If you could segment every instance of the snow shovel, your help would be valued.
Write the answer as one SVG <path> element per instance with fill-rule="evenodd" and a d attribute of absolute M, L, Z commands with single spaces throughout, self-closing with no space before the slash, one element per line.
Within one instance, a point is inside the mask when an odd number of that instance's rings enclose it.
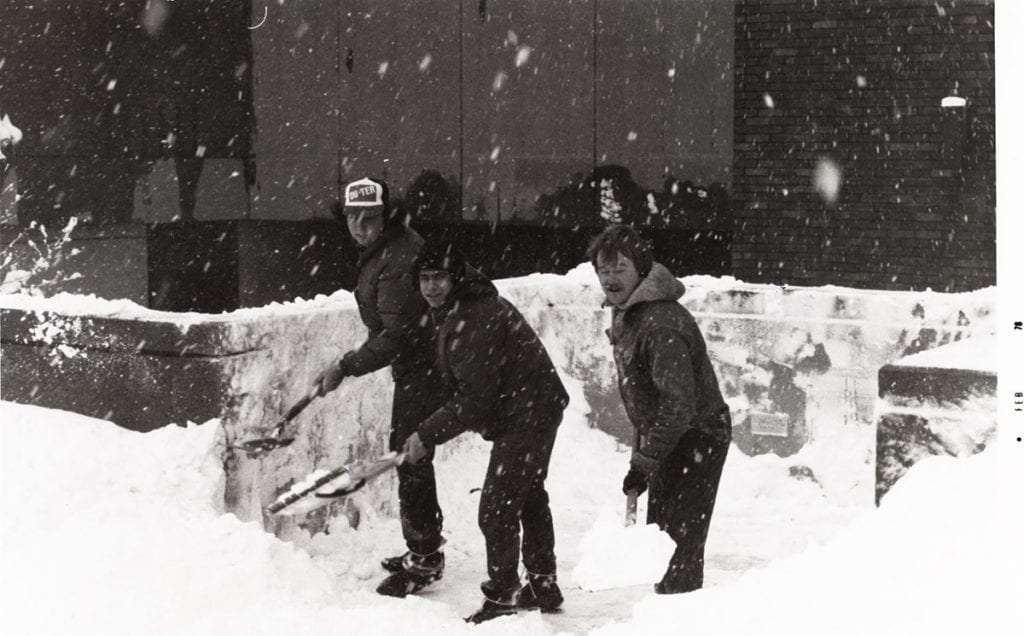
<path fill-rule="evenodd" d="M 246 452 L 250 458 L 257 457 L 267 452 L 290 445 L 296 437 L 282 437 L 284 427 L 300 413 L 320 394 L 315 386 L 311 391 L 292 406 L 275 426 L 268 437 L 252 439 L 230 447 Z"/>
<path fill-rule="evenodd" d="M 361 489 L 368 480 L 380 475 L 401 464 L 405 458 L 404 454 L 391 452 L 377 459 L 360 461 L 328 471 L 323 469 L 315 471 L 283 493 L 272 503 L 265 508 L 269 514 L 281 516 L 292 516 L 307 513 L 322 507 L 337 499 L 348 496 Z"/>
<path fill-rule="evenodd" d="M 673 540 L 655 525 L 636 525 L 638 495 L 631 491 L 627 496 L 624 516 L 619 518 L 609 509 L 604 510 L 591 529 L 580 542 L 581 559 L 572 573 L 573 581 L 584 591 L 594 591 L 654 583 L 660 579 L 675 548 Z"/>

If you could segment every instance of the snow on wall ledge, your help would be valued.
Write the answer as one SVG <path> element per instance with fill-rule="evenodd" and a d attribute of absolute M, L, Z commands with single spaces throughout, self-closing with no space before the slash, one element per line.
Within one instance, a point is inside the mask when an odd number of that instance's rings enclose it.
<path fill-rule="evenodd" d="M 997 345 L 995 336 L 981 336 L 908 356 L 879 370 L 879 398 L 876 410 L 876 452 L 875 499 L 876 505 L 912 466 L 922 459 L 934 455 L 968 456 L 984 450 L 995 438 L 997 427 L 997 375 L 995 365 Z"/>
<path fill-rule="evenodd" d="M 262 506 L 311 469 L 384 453 L 390 412 L 390 378 L 387 370 L 345 382 L 337 392 L 315 402 L 296 419 L 297 443 L 257 461 L 230 452 L 226 445 L 261 434 L 305 391 L 318 371 L 365 336 L 351 295 L 343 290 L 330 296 L 215 315 L 158 313 L 127 302 L 63 295 L 47 299 L 25 296 L 0 296 L 0 334 L 3 342 L 2 399 L 70 410 L 111 420 L 134 430 L 151 430 L 169 424 L 220 418 L 227 476 L 226 507 L 245 519 L 260 519 Z M 736 445 L 747 454 L 771 452 L 790 457 L 795 469 L 817 480 L 831 498 L 865 504 L 873 499 L 874 413 L 878 368 L 907 354 L 993 331 L 994 288 L 960 294 L 865 291 L 833 287 L 795 288 L 745 284 L 730 278 L 684 277 L 688 291 L 683 301 L 700 322 L 733 413 Z M 612 354 L 604 332 L 610 319 L 591 266 L 583 265 L 564 276 L 536 275 L 497 282 L 501 292 L 524 311 L 564 373 L 583 381 L 592 424 L 626 441 L 630 430 L 618 400 Z M 394 513 L 391 478 L 378 479 L 369 489 L 382 513 Z"/>

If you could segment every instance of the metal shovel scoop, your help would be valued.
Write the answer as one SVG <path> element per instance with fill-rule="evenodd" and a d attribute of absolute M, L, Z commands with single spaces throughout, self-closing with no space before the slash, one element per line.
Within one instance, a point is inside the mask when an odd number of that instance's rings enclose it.
<path fill-rule="evenodd" d="M 282 436 L 285 426 L 307 407 L 319 394 L 316 388 L 314 388 L 290 408 L 283 417 L 275 426 L 268 437 L 253 439 L 229 447 L 246 452 L 250 458 L 257 457 L 273 450 L 290 445 L 295 440 L 295 436 L 287 437 Z"/>
<path fill-rule="evenodd" d="M 291 516 L 304 514 L 320 508 L 340 498 L 346 497 L 363 488 L 368 481 L 400 465 L 406 459 L 404 454 L 392 452 L 376 459 L 357 461 L 330 471 L 322 470 L 315 471 L 283 493 L 265 509 L 270 515 Z"/>

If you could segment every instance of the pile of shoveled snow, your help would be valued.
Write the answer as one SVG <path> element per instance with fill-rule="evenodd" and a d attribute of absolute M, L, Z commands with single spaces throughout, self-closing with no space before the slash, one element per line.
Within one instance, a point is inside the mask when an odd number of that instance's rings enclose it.
<path fill-rule="evenodd" d="M 1022 536 L 1021 514 L 1008 492 L 1012 485 L 1000 482 L 997 451 L 991 450 L 970 458 L 932 457 L 914 466 L 887 495 L 876 514 L 864 516 L 832 542 L 774 562 L 765 568 L 748 571 L 736 584 L 672 598 L 649 596 L 635 606 L 632 620 L 595 630 L 599 635 L 665 633 L 667 625 L 678 625 L 684 633 L 711 634 L 861 635 L 866 634 L 1019 634 L 1019 620 L 1014 614 L 1024 587 L 1024 561 L 1009 539 Z"/>

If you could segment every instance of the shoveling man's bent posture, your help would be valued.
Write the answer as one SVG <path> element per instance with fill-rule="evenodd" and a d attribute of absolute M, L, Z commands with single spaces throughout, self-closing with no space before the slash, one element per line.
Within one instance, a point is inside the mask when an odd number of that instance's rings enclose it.
<path fill-rule="evenodd" d="M 358 261 L 359 271 L 355 295 L 360 315 L 369 333 L 367 341 L 348 353 L 318 376 L 319 394 L 323 395 L 337 388 L 345 377 L 363 375 L 390 365 L 395 383 L 389 449 L 400 450 L 416 425 L 443 403 L 444 385 L 434 367 L 434 346 L 417 324 L 428 307 L 419 292 L 413 264 L 424 240 L 406 225 L 399 211 L 390 206 L 387 184 L 368 178 L 352 182 L 346 187 L 344 205 L 334 210 L 335 216 L 344 217 L 351 236 L 363 249 Z M 444 567 L 442 544 L 442 514 L 438 504 L 432 455 L 415 464 L 405 463 L 398 467 L 400 517 L 408 550 L 404 555 L 386 558 L 381 565 L 391 573 L 377 588 L 379 594 L 401 597 L 414 592 L 441 578 Z"/>
<path fill-rule="evenodd" d="M 677 302 L 686 289 L 665 267 L 653 261 L 649 245 L 636 232 L 623 226 L 610 226 L 591 243 L 586 256 L 595 267 L 608 304 L 612 306 L 612 326 L 608 332 L 613 348 L 621 397 L 635 434 L 631 464 L 623 484 L 623 493 L 641 493 L 650 488 L 647 523 L 655 523 L 673 539 L 677 546 L 662 580 L 654 586 L 658 594 L 683 593 L 703 587 L 704 549 L 720 478 L 731 437 L 731 420 L 701 333 L 692 315 Z"/>
<path fill-rule="evenodd" d="M 518 607 L 556 610 L 563 601 L 557 582 L 553 527 L 548 495 L 544 486 L 556 433 L 569 398 L 542 343 L 517 309 L 500 295 L 487 277 L 467 265 L 447 244 L 427 244 L 418 260 L 420 290 L 431 307 L 429 319 L 440 325 L 437 334 L 438 367 L 449 387 L 450 400 L 422 422 L 404 446 L 408 462 L 415 462 L 435 446 L 471 429 L 493 443 L 479 505 L 478 522 L 485 539 L 489 579 L 481 585 L 485 598 L 482 608 L 465 620 L 476 623 L 516 612 Z M 519 581 L 520 528 L 522 557 L 528 575 L 523 589 Z"/>

